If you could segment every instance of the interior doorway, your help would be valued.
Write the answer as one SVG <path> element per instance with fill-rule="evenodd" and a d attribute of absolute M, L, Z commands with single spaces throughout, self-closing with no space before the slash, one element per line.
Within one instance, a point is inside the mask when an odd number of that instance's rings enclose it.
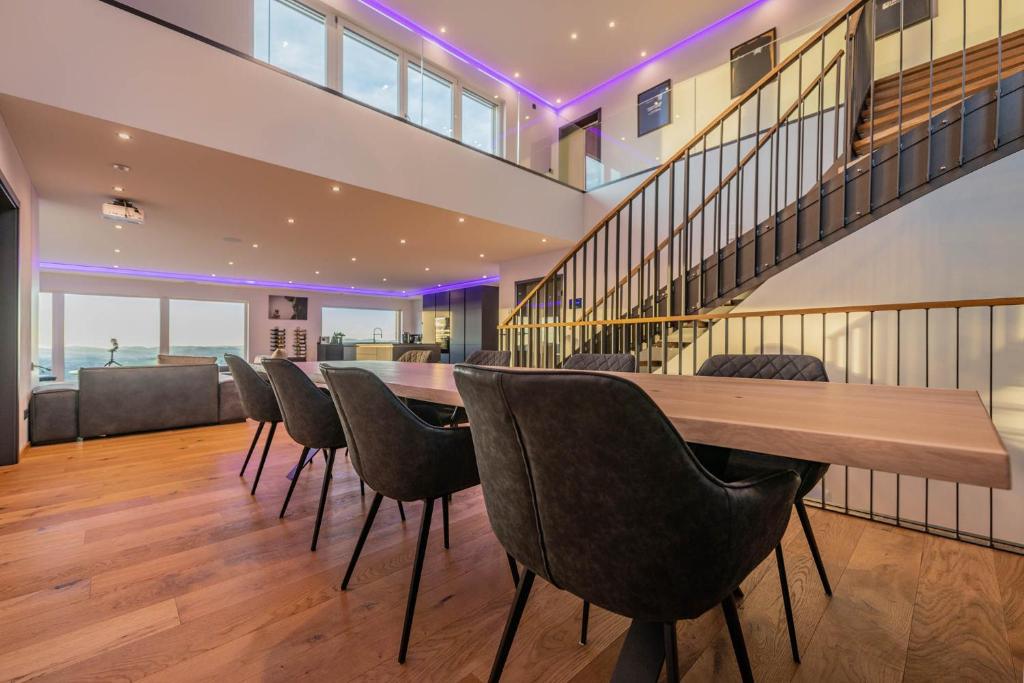
<path fill-rule="evenodd" d="M 18 206 L 12 195 L 0 180 L 0 466 L 16 464 L 18 460 L 19 428 L 18 356 L 19 340 L 19 293 Z"/>
<path fill-rule="evenodd" d="M 559 180 L 581 189 L 587 189 L 601 184 L 603 177 L 603 168 L 601 162 L 601 110 L 598 109 L 559 129 Z"/>

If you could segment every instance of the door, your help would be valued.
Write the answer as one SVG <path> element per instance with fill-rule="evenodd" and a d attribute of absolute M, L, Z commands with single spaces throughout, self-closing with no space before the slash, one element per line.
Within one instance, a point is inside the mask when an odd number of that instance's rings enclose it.
<path fill-rule="evenodd" d="M 559 129 L 559 180 L 581 189 L 588 189 L 603 183 L 603 167 L 601 163 L 601 110 L 599 109 Z"/>
<path fill-rule="evenodd" d="M 11 193 L 6 192 L 4 185 L 0 182 L 0 465 L 10 465 L 18 462 L 19 415 L 18 366 L 19 329 L 18 306 L 19 293 L 18 209 Z"/>

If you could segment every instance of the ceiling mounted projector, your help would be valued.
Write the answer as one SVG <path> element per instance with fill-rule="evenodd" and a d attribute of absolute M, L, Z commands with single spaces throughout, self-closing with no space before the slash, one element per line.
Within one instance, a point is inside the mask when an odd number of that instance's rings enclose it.
<path fill-rule="evenodd" d="M 102 205 L 102 217 L 108 220 L 138 224 L 144 224 L 144 213 L 142 209 L 134 206 L 130 201 L 118 199 L 114 199 Z"/>

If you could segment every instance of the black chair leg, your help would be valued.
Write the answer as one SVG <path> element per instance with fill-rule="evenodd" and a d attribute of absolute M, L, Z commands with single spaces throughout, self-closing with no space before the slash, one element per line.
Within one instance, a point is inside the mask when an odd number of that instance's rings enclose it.
<path fill-rule="evenodd" d="M 754 680 L 739 618 L 734 600 L 731 595 L 722 602 L 722 607 L 727 624 L 742 681 L 746 683 L 753 683 Z"/>
<path fill-rule="evenodd" d="M 355 546 L 347 569 L 341 584 L 341 590 L 346 590 L 367 537 L 383 498 L 382 494 L 376 493 L 373 500 L 359 537 Z"/>
<path fill-rule="evenodd" d="M 263 448 L 261 459 L 257 471 L 256 476 L 251 489 L 251 495 L 255 495 L 256 490 L 266 461 L 276 429 L 278 423 L 274 422 L 271 426 Z"/>
<path fill-rule="evenodd" d="M 418 545 L 411 579 L 404 623 L 398 659 L 398 663 L 405 663 L 408 647 L 418 590 L 427 545 L 434 503 L 434 499 L 429 499 L 424 502 Z"/>
<path fill-rule="evenodd" d="M 406 520 L 406 516 L 404 512 L 404 508 L 403 505 L 401 501 L 396 501 L 397 503 L 401 521 L 405 522 Z"/>
<path fill-rule="evenodd" d="M 796 663 L 800 663 L 799 649 L 797 640 L 790 593 L 781 544 L 776 546 L 775 553 L 778 569 L 787 624 L 793 659 Z"/>
<path fill-rule="evenodd" d="M 520 579 L 520 577 L 517 564 L 514 558 L 510 554 L 506 554 L 510 569 L 514 585 L 514 586 L 518 587 Z"/>
<path fill-rule="evenodd" d="M 679 679 L 678 655 L 676 637 L 676 622 L 666 622 L 664 626 L 664 632 L 665 666 L 666 678 L 669 683 L 676 683 Z"/>
<path fill-rule="evenodd" d="M 242 467 L 239 473 L 239 477 L 243 476 L 252 456 L 265 424 L 264 422 L 260 422 L 258 426 L 249 448 Z"/>
<path fill-rule="evenodd" d="M 311 546 L 311 551 L 316 551 L 327 496 L 332 473 L 335 455 L 335 449 L 329 449 L 327 464 L 324 475 L 322 488 Z"/>
<path fill-rule="evenodd" d="M 307 447 L 302 449 L 302 451 L 299 457 L 299 461 L 296 468 L 278 518 L 283 518 L 291 498 L 301 472 L 304 467 L 306 457 L 311 449 Z"/>
<path fill-rule="evenodd" d="M 581 626 L 579 643 L 586 646 L 588 635 L 589 619 L 590 603 L 584 599 L 582 607 Z"/>
<path fill-rule="evenodd" d="M 832 591 L 825 567 L 819 550 L 816 541 L 814 534 L 803 500 L 798 499 L 795 504 L 800 521 L 825 592 L 827 596 L 832 596 Z"/>
<path fill-rule="evenodd" d="M 449 541 L 449 521 L 448 496 L 442 496 L 443 539 L 443 547 L 448 550 L 450 546 Z"/>
<path fill-rule="evenodd" d="M 518 584 L 515 600 L 510 611 L 498 650 L 488 679 L 489 683 L 495 683 L 499 681 L 518 628 L 535 576 L 533 572 L 527 569 Z"/>
<path fill-rule="evenodd" d="M 360 479 L 360 490 L 361 496 L 365 496 L 365 486 L 364 481 Z"/>

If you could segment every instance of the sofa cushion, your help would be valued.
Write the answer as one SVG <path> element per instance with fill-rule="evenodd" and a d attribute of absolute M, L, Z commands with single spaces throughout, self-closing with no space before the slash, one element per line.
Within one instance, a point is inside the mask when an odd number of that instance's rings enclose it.
<path fill-rule="evenodd" d="M 228 373 L 220 373 L 219 378 L 219 423 L 241 422 L 246 419 L 239 392 L 232 376 Z"/>
<path fill-rule="evenodd" d="M 77 384 L 72 382 L 54 382 L 40 385 L 32 389 L 29 407 L 29 441 L 34 445 L 71 441 L 78 438 L 78 397 L 79 393 Z"/>
<path fill-rule="evenodd" d="M 158 430 L 217 423 L 219 419 L 218 401 L 219 373 L 216 365 L 166 365 L 162 366 L 104 368 L 82 368 L 79 373 L 79 429 L 81 437 L 89 437 Z"/>
<path fill-rule="evenodd" d="M 201 365 L 216 364 L 216 356 L 211 356 L 176 355 L 166 354 L 158 354 L 158 365 Z"/>

